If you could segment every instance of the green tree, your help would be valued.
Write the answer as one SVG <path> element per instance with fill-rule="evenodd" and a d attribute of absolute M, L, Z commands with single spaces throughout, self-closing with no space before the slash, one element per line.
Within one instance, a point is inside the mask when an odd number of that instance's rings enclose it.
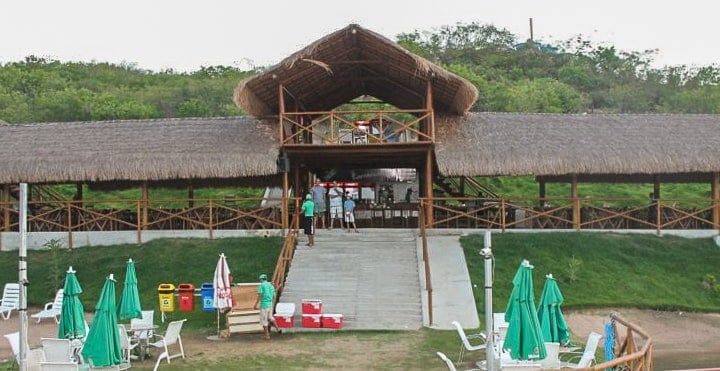
<path fill-rule="evenodd" d="M 506 111 L 515 112 L 537 112 L 560 113 L 579 112 L 583 110 L 587 107 L 588 102 L 570 86 L 553 79 L 543 78 L 544 79 L 528 80 L 522 81 L 511 87 L 508 92 L 508 99 L 505 108 Z"/>

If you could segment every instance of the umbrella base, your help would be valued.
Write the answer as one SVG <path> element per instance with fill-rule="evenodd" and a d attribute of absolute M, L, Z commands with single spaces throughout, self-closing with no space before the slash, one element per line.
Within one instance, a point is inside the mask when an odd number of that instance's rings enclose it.
<path fill-rule="evenodd" d="M 219 335 L 211 335 L 205 338 L 208 340 L 217 341 L 223 341 L 227 340 L 227 337 L 222 337 Z"/>

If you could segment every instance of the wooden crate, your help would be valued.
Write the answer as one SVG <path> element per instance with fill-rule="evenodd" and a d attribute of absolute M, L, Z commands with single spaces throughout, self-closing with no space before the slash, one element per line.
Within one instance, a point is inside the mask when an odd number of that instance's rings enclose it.
<path fill-rule="evenodd" d="M 237 333 L 262 333 L 263 329 L 259 322 L 259 310 L 252 309 L 257 297 L 257 291 L 260 283 L 241 283 L 231 288 L 233 297 L 233 305 L 232 310 L 226 313 L 226 322 L 228 334 Z"/>

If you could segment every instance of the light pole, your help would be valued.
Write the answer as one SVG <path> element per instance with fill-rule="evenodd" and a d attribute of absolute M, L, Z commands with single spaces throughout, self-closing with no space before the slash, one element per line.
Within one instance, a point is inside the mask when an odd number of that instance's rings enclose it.
<path fill-rule="evenodd" d="M 485 311 L 486 333 L 487 337 L 486 344 L 486 369 L 490 371 L 494 370 L 495 366 L 494 357 L 494 329 L 492 296 L 493 280 L 493 257 L 491 247 L 491 232 L 486 230 L 484 237 L 484 247 L 480 252 L 484 259 L 485 281 L 484 287 L 485 289 Z"/>

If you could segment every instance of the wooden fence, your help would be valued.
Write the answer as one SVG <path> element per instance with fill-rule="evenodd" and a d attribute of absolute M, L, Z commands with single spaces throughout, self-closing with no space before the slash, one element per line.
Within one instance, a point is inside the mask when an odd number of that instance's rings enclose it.
<path fill-rule="evenodd" d="M 665 199 L 653 201 L 624 198 L 551 198 L 539 199 L 421 198 L 418 203 L 400 203 L 383 206 L 359 203 L 356 212 L 356 222 L 360 228 L 419 228 L 419 208 L 427 211 L 432 203 L 432 218 L 426 218 L 425 228 L 518 229 L 622 229 L 680 230 L 720 229 L 717 215 L 718 205 L 710 199 Z M 247 230 L 282 229 L 281 199 L 255 198 L 222 198 L 217 199 L 116 200 L 53 201 L 29 201 L 28 206 L 28 232 L 128 231 L 165 230 L 208 230 L 211 236 L 213 230 Z M 0 232 L 18 231 L 19 209 L 17 202 L 0 202 Z M 289 199 L 289 209 L 292 213 L 299 205 L 299 199 Z"/>

